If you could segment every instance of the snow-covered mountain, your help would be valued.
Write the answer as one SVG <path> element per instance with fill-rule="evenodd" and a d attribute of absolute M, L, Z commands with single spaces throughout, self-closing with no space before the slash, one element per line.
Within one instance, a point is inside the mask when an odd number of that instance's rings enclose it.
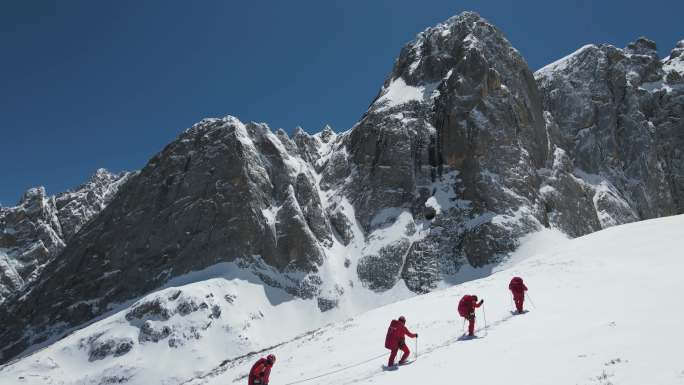
<path fill-rule="evenodd" d="M 279 335 L 297 325 L 311 325 L 311 312 L 300 298 L 286 297 L 284 292 L 254 284 L 249 276 L 235 277 L 219 266 L 205 275 L 192 277 L 193 283 L 173 282 L 176 286 L 157 291 L 108 318 L 79 331 L 37 353 L 0 369 L 0 383 L 33 384 L 219 384 L 242 383 L 252 363 L 263 354 L 274 353 L 278 358 L 271 377 L 272 383 L 289 384 L 319 376 L 304 383 L 316 384 L 414 384 L 454 377 L 456 367 L 459 382 L 531 384 L 676 384 L 684 380 L 684 369 L 679 352 L 684 316 L 680 309 L 684 281 L 679 278 L 682 262 L 680 255 L 684 215 L 613 227 L 577 239 L 568 239 L 556 230 L 545 230 L 526 238 L 511 260 L 490 276 L 381 307 L 361 315 L 321 327 L 284 342 Z M 409 329 L 419 333 L 417 361 L 396 371 L 382 371 L 389 352 L 383 348 L 387 323 L 401 315 L 407 316 Z M 456 311 L 458 300 L 463 294 L 478 294 L 486 303 L 477 316 L 477 340 L 459 340 L 464 326 Z M 529 289 L 525 315 L 513 315 L 508 283 L 512 276 L 523 276 Z M 240 355 L 241 346 L 250 343 L 249 338 L 259 339 L 265 351 Z M 248 300 L 231 296 L 240 285 L 252 292 Z M 263 320 L 275 316 L 280 320 L 277 327 Z M 415 352 L 415 342 L 409 339 L 409 347 Z"/>
<path fill-rule="evenodd" d="M 684 96 L 684 85 L 681 80 L 682 67 L 677 65 L 682 48 L 673 49 L 671 57 L 662 61 L 658 58 L 655 42 L 641 38 L 624 49 L 619 49 L 609 45 L 587 45 L 570 55 L 541 69 L 535 73 L 546 112 L 549 146 L 555 148 L 553 160 L 541 174 L 545 176 L 542 192 L 551 224 L 569 234 L 576 236 L 618 224 L 679 213 L 683 210 L 684 159 L 681 153 L 684 126 L 681 120 Z M 577 208 L 568 211 L 568 204 Z"/>
<path fill-rule="evenodd" d="M 129 176 L 107 205 L 80 206 L 63 197 L 63 214 L 89 212 L 93 218 L 70 228 L 68 241 L 62 240 L 58 257 L 41 266 L 32 284 L 17 288 L 0 308 L 0 363 L 23 357 L 19 367 L 37 356 L 28 354 L 47 346 L 66 346 L 93 376 L 72 381 L 149 377 L 137 367 L 115 368 L 131 358 L 174 356 L 190 349 L 208 352 L 196 359 L 201 372 L 221 357 L 239 356 L 321 326 L 410 297 L 489 275 L 520 250 L 521 240 L 544 238 L 557 230 L 572 237 L 637 220 L 682 213 L 684 197 L 682 147 L 682 42 L 667 59 L 659 60 L 652 42 L 641 38 L 623 50 L 605 45 L 590 45 L 534 73 L 497 28 L 476 14 L 468 11 L 422 32 L 402 49 L 389 77 L 357 125 L 339 134 L 328 127 L 313 136 L 298 128 L 291 137 L 262 123 L 244 123 L 234 117 L 201 120 L 168 145 L 139 172 Z M 190 372 L 169 373 L 168 383 L 176 383 Z M 220 348 L 206 341 L 222 341 Z"/>
<path fill-rule="evenodd" d="M 0 207 L 0 304 L 8 296 L 31 284 L 38 276 L 45 265 L 54 259 L 81 228 L 92 218 L 106 207 L 123 183 L 130 177 L 130 173 L 113 174 L 104 169 L 98 169 L 86 183 L 71 191 L 64 192 L 54 196 L 48 196 L 43 187 L 32 188 L 25 193 L 16 207 Z"/>

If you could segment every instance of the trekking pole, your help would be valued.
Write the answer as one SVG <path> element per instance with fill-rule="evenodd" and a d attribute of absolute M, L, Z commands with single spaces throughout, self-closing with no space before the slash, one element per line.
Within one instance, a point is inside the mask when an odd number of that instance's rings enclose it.
<path fill-rule="evenodd" d="M 416 336 L 415 341 L 415 349 L 416 355 L 415 360 L 419 359 L 418 358 L 418 336 Z"/>
<path fill-rule="evenodd" d="M 529 294 L 528 292 L 527 297 L 528 301 L 529 299 L 530 304 L 532 304 L 533 308 L 537 309 L 536 308 L 536 307 L 530 295 Z"/>
<path fill-rule="evenodd" d="M 482 306 L 481 309 L 483 316 L 484 325 L 485 335 L 486 337 L 488 334 L 487 325 L 486 316 L 484 308 L 484 306 Z"/>

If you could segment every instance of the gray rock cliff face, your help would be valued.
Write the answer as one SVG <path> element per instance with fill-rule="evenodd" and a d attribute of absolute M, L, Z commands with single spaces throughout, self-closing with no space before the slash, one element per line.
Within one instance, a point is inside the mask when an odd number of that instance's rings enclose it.
<path fill-rule="evenodd" d="M 115 304 L 126 303 L 166 284 L 171 278 L 227 261 L 254 274 L 265 284 L 299 297 L 315 300 L 321 312 L 335 308 L 357 280 L 364 289 L 382 293 L 402 282 L 415 293 L 429 292 L 441 282 L 459 282 L 462 266 L 480 267 L 484 272 L 517 248 L 521 237 L 549 226 L 574 237 L 621 223 L 684 212 L 683 110 L 684 106 L 684 42 L 680 42 L 667 59 L 658 59 L 654 43 L 642 38 L 625 48 L 590 45 L 534 73 L 497 27 L 468 11 L 422 32 L 403 48 L 380 92 L 355 126 L 337 135 L 329 126 L 315 136 L 298 129 L 291 135 L 259 123 L 242 123 L 237 118 L 206 119 L 186 130 L 113 193 L 103 186 L 116 184 L 115 178 L 99 178 L 90 189 L 49 198 L 41 189 L 29 192 L 16 211 L 3 209 L 0 219 L 26 225 L 2 233 L 0 249 L 0 286 L 9 298 L 0 307 L 0 362 L 13 358 L 35 344 L 57 337 L 106 313 Z M 23 258 L 42 265 L 29 287 L 26 274 L 6 245 L 23 231 L 32 246 L 39 238 L 41 247 L 21 246 Z M 90 348 L 92 360 L 125 353 L 135 341 L 95 340 L 82 342 Z M 173 340 L 172 332 L 142 323 L 140 340 Z"/>
<path fill-rule="evenodd" d="M 129 177 L 129 173 L 114 174 L 100 168 L 87 182 L 76 189 L 53 196 L 48 196 L 43 187 L 29 189 L 24 195 L 18 205 L 13 207 L 0 207 L 0 303 L 8 296 L 34 281 L 40 273 L 45 265 L 61 253 L 66 245 L 84 225 L 106 207 L 119 188 Z"/>
<path fill-rule="evenodd" d="M 57 216 L 59 220 L 65 242 L 69 242 L 73 237 L 90 219 L 94 217 L 106 207 L 116 194 L 120 186 L 124 184 L 134 173 L 126 172 L 114 174 L 104 169 L 98 169 L 94 175 L 84 184 L 74 190 L 61 193 L 55 196 L 55 205 L 57 209 Z"/>
<path fill-rule="evenodd" d="M 671 194 L 676 213 L 684 213 L 684 119 L 681 119 L 684 115 L 684 40 L 680 40 L 669 56 L 662 61 L 662 68 L 664 77 L 652 83 L 646 84 L 646 88 L 651 90 L 653 104 L 649 116 L 655 130 L 655 137 L 659 154 L 662 158 L 662 164 L 665 168 L 665 178 L 671 189 Z"/>
<path fill-rule="evenodd" d="M 345 138 L 338 158 L 346 158 L 347 162 L 332 163 L 325 170 L 324 180 L 336 180 L 338 185 L 330 184 L 352 202 L 361 225 L 368 233 L 377 227 L 374 219 L 389 206 L 409 210 L 417 222 L 432 220 L 426 235 L 412 241 L 405 260 L 400 261 L 398 272 L 405 263 L 413 268 L 402 270 L 411 290 L 428 291 L 445 275 L 455 274 L 465 262 L 477 267 L 495 261 L 514 249 L 519 236 L 540 227 L 544 219 L 538 188 L 540 182 L 535 170 L 544 165 L 548 156 L 547 138 L 541 100 L 533 75 L 524 60 L 498 29 L 474 13 L 464 13 L 423 32 L 403 49 L 380 93 L 362 119 Z M 458 192 L 446 201 L 438 215 L 426 209 L 426 203 L 435 193 L 435 186 L 448 184 Z M 432 272 L 420 280 L 409 277 L 413 271 Z"/>
<path fill-rule="evenodd" d="M 253 268 L 271 285 L 303 297 L 313 297 L 320 279 L 314 275 L 325 256 L 323 248 L 333 237 L 313 179 L 313 168 L 300 157 L 300 148 L 285 135 L 276 135 L 264 124 L 244 124 L 231 116 L 223 119 L 206 119 L 189 129 L 157 155 L 139 172 L 124 184 L 106 209 L 76 233 L 55 263 L 48 264 L 36 284 L 19 298 L 6 306 L 0 318 L 9 327 L 0 333 L 3 341 L 13 340 L 15 344 L 5 345 L 4 355 L 12 355 L 29 345 L 41 341 L 49 335 L 79 325 L 108 310 L 110 304 L 123 302 L 160 286 L 171 277 L 206 267 L 219 262 L 236 262 L 245 267 L 267 265 L 281 273 L 272 278 L 272 271 Z M 65 203 L 63 209 L 71 207 L 70 196 L 60 196 Z M 322 143 L 316 137 L 311 143 Z"/>
<path fill-rule="evenodd" d="M 607 227 L 639 220 L 681 213 L 681 162 L 680 148 L 683 129 L 681 121 L 684 89 L 673 80 L 684 68 L 676 65 L 680 49 L 674 49 L 672 57 L 662 61 L 658 58 L 655 43 L 643 37 L 622 50 L 608 45 L 589 45 L 566 57 L 541 69 L 535 74 L 547 112 L 547 127 L 550 133 L 549 146 L 556 150 L 555 160 L 549 162 L 553 171 L 545 171 L 544 200 L 552 224 L 573 236 L 579 236 Z M 577 205 L 572 210 L 567 204 Z"/>

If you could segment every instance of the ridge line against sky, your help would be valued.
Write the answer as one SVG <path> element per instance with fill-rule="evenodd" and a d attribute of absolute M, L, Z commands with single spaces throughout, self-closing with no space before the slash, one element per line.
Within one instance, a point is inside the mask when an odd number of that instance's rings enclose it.
<path fill-rule="evenodd" d="M 684 2 L 660 1 L 606 1 L 602 2 L 496 1 L 373 1 L 320 2 L 307 0 L 289 2 L 263 1 L 241 4 L 212 0 L 196 3 L 160 1 L 101 3 L 77 0 L 66 3 L 6 0 L 0 18 L 0 138 L 0 205 L 13 206 L 27 188 L 43 184 L 51 195 L 80 185 L 100 166 L 114 171 L 139 169 L 178 134 L 202 118 L 233 115 L 244 121 L 267 122 L 272 129 L 283 128 L 290 133 L 297 126 L 314 133 L 328 123 L 337 131 L 348 129 L 359 119 L 389 73 L 401 47 L 425 29 L 465 10 L 474 10 L 498 27 L 535 70 L 590 43 L 609 43 L 621 48 L 641 35 L 655 40 L 664 57 L 684 35 L 681 18 Z"/>

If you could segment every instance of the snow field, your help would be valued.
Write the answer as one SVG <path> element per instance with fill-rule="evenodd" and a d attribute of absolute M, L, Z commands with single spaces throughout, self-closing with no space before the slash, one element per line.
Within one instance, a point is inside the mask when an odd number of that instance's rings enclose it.
<path fill-rule="evenodd" d="M 199 339 L 189 339 L 179 348 L 169 348 L 165 341 L 138 345 L 126 355 L 89 361 L 85 350 L 78 345 L 85 337 L 102 332 L 119 336 L 136 336 L 131 325 L 124 321 L 123 312 L 78 331 L 63 340 L 24 359 L 0 369 L 0 384 L 100 384 L 105 379 L 127 378 L 127 384 L 217 384 L 246 383 L 245 375 L 258 356 L 273 352 L 278 358 L 271 377 L 271 384 L 418 384 L 456 380 L 466 383 L 559 384 L 684 384 L 684 362 L 681 358 L 684 317 L 681 298 L 684 283 L 679 272 L 684 264 L 680 256 L 684 215 L 613 227 L 572 241 L 548 230 L 529 236 L 516 254 L 487 277 L 383 306 L 346 320 L 331 324 L 260 353 L 222 363 L 243 354 L 245 346 L 258 350 L 283 341 L 283 337 L 321 322 L 311 301 L 289 298 L 274 289 L 265 288 L 250 277 L 236 275 L 226 268 L 200 273 L 180 281 L 152 295 L 166 297 L 170 291 L 181 289 L 185 296 L 198 298 L 241 290 L 234 307 L 222 304 L 223 316 L 216 320 L 221 326 L 208 328 Z M 394 372 L 381 370 L 389 353 L 383 346 L 388 321 L 401 315 L 407 316 L 409 330 L 419 333 L 419 360 Z M 464 325 L 455 307 L 463 294 L 476 294 L 485 300 L 483 311 L 478 311 L 477 328 L 478 339 L 459 341 Z M 507 287 L 511 277 L 521 275 L 530 289 L 526 309 L 531 311 L 522 315 L 511 315 L 513 305 Z M 204 313 L 198 312 L 182 317 L 177 314 L 170 318 L 183 328 L 205 320 Z M 412 351 L 416 340 L 407 339 Z M 244 333 L 233 333 L 245 326 Z M 263 318 L 253 316 L 262 312 Z"/>
<path fill-rule="evenodd" d="M 681 293 L 684 288 L 679 272 L 684 264 L 680 257 L 684 215 L 615 227 L 574 240 L 560 241 L 543 251 L 489 277 L 382 307 L 343 322 L 322 329 L 308 339 L 284 345 L 272 351 L 280 358 L 272 374 L 272 384 L 286 384 L 352 365 L 387 352 L 383 347 L 386 328 L 392 318 L 405 314 L 410 330 L 420 333 L 419 360 L 396 371 L 384 372 L 380 368 L 387 356 L 328 376 L 306 382 L 310 384 L 418 384 L 456 378 L 462 383 L 565 384 L 684 384 L 684 366 L 681 343 L 684 339 Z M 463 294 L 476 294 L 484 298 L 488 329 L 484 330 L 483 313 L 478 311 L 478 340 L 458 341 L 463 324 L 456 311 L 457 302 Z M 526 301 L 529 313 L 514 316 L 509 312 L 513 306 L 507 288 L 510 278 L 516 274 L 524 277 L 535 306 Z M 215 377 L 190 382 L 194 384 L 229 384 L 248 370 L 251 359 Z M 408 340 L 409 347 L 413 350 L 414 340 Z M 528 244 L 527 251 L 531 251 L 533 244 Z"/>

